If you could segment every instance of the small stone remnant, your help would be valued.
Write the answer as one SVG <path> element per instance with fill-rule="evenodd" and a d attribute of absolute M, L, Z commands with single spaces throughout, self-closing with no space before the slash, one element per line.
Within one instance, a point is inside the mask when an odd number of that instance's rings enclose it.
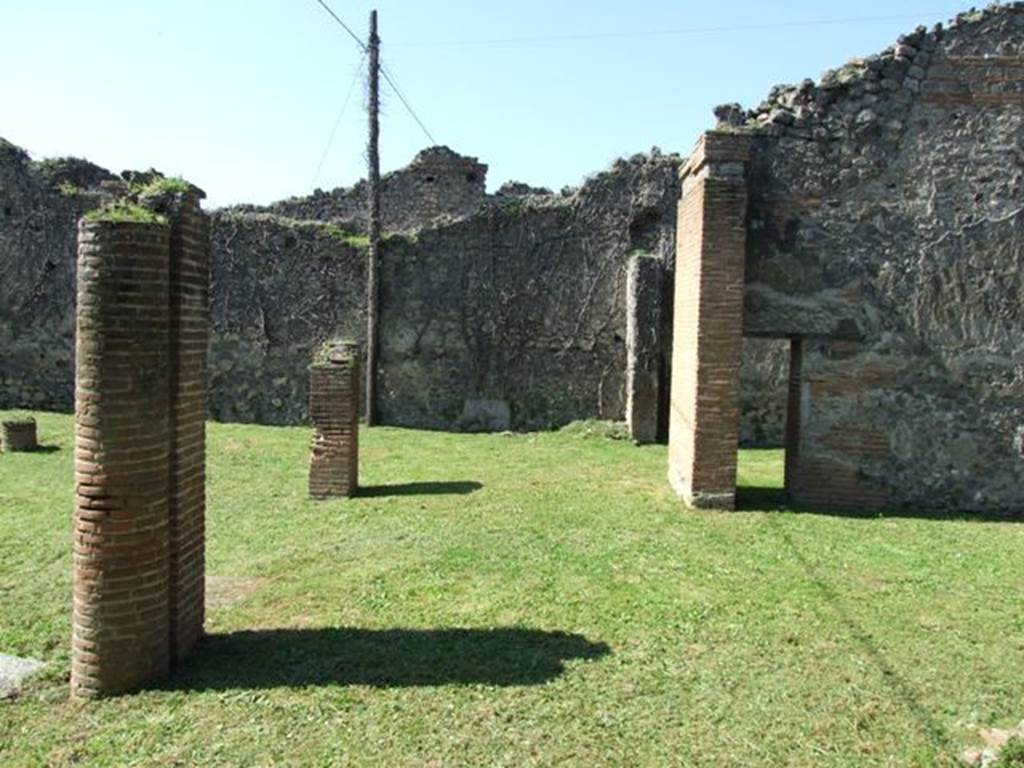
<path fill-rule="evenodd" d="M 499 399 L 477 398 L 469 398 L 464 401 L 463 410 L 459 423 L 460 428 L 466 431 L 505 431 L 510 429 L 511 421 L 511 407 L 507 401 Z"/>
<path fill-rule="evenodd" d="M 44 667 L 43 663 L 32 659 L 22 658 L 4 654 L 0 654 L 0 700 L 15 698 L 19 693 L 23 682 L 29 677 L 39 671 Z"/>
<path fill-rule="evenodd" d="M 322 360 L 310 366 L 310 413 L 314 431 L 311 449 L 309 476 L 309 496 L 314 499 L 354 496 L 358 486 L 358 431 L 359 383 L 358 346 L 351 342 L 328 343 L 323 351 Z"/>
<path fill-rule="evenodd" d="M 1015 728 L 1006 730 L 1000 729 L 981 729 L 980 734 L 983 745 L 968 748 L 961 753 L 960 759 L 966 765 L 978 768 L 987 768 L 996 764 L 999 759 L 1001 751 L 1012 741 L 1024 741 L 1024 719 Z"/>
<path fill-rule="evenodd" d="M 714 115 L 718 121 L 718 128 L 742 127 L 745 123 L 747 118 L 746 110 L 738 103 L 728 103 L 716 106 L 713 111 Z"/>
<path fill-rule="evenodd" d="M 34 418 L 0 421 L 0 451 L 9 453 L 14 452 L 26 452 L 33 451 L 38 448 L 37 437 L 37 426 Z"/>

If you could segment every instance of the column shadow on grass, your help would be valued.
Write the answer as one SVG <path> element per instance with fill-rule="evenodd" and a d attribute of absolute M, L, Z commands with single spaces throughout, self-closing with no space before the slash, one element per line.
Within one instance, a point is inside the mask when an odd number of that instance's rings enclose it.
<path fill-rule="evenodd" d="M 777 511 L 789 508 L 788 495 L 784 488 L 770 487 L 738 486 L 736 492 L 736 510 L 741 511 Z"/>
<path fill-rule="evenodd" d="M 444 482 L 415 482 L 402 484 L 361 486 L 357 489 L 356 497 L 364 497 L 410 496 L 419 495 L 465 495 L 473 493 L 483 487 L 481 483 L 474 481 L 448 481 Z"/>
<path fill-rule="evenodd" d="M 611 653 L 607 643 L 593 642 L 581 635 L 523 628 L 469 629 L 407 629 L 373 630 L 349 628 L 248 630 L 207 636 L 164 688 L 193 691 L 280 688 L 334 685 L 362 685 L 380 688 L 474 684 L 505 686 L 540 685 L 563 674 L 565 662 L 574 659 L 596 659 Z"/>

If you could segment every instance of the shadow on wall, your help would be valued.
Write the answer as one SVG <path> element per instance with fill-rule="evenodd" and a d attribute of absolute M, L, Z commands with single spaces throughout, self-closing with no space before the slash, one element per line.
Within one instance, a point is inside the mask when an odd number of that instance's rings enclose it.
<path fill-rule="evenodd" d="M 429 495 L 465 495 L 473 493 L 483 487 L 481 483 L 474 481 L 451 481 L 447 482 L 418 482 L 402 484 L 361 486 L 356 493 L 356 497 L 377 497 L 400 496 Z"/>
<path fill-rule="evenodd" d="M 246 631 L 207 636 L 175 677 L 161 688 L 194 691 L 341 685 L 363 685 L 379 688 L 445 685 L 449 684 L 536 685 L 551 681 L 564 673 L 564 662 L 573 659 L 597 659 L 610 653 L 609 645 L 589 641 L 581 635 L 520 628 L 477 629 L 375 630 L 344 628 L 323 628 L 319 629 Z"/>

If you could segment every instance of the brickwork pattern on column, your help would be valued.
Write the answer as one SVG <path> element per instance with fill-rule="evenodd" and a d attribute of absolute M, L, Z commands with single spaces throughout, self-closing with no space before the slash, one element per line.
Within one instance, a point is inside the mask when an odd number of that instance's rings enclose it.
<path fill-rule="evenodd" d="M 167 674 L 170 661 L 168 636 L 169 320 L 168 228 L 161 224 L 82 222 L 79 229 L 76 358 L 74 569 L 71 687 L 74 695 L 86 697 L 120 693 Z"/>
<path fill-rule="evenodd" d="M 0 423 L 0 452 L 24 452 L 36 450 L 38 446 L 37 437 L 37 425 L 35 419 L 26 419 L 22 420 L 11 420 Z"/>
<path fill-rule="evenodd" d="M 801 376 L 801 420 L 798 452 L 794 460 L 795 483 L 789 494 L 796 503 L 821 509 L 854 509 L 859 511 L 885 508 L 892 500 L 891 490 L 877 481 L 878 469 L 892 461 L 893 451 L 886 429 L 865 416 L 870 410 L 871 395 L 894 386 L 900 374 L 902 360 L 859 359 L 858 344 L 831 342 L 830 360 L 818 362 L 813 370 L 804 370 Z M 837 352 L 837 347 L 851 347 L 843 352 Z"/>
<path fill-rule="evenodd" d="M 358 485 L 358 425 L 359 379 L 358 353 L 352 346 L 329 353 L 327 362 L 314 364 L 310 368 L 310 413 L 314 431 L 309 468 L 309 494 L 314 500 L 355 495 Z"/>
<path fill-rule="evenodd" d="M 662 284 L 665 276 L 662 260 L 648 256 L 634 256 L 630 261 L 627 274 L 627 319 L 626 420 L 630 435 L 639 444 L 655 443 L 658 438 L 658 426 L 662 343 L 661 318 Z"/>
<path fill-rule="evenodd" d="M 172 422 L 169 512 L 170 549 L 170 625 L 172 664 L 185 656 L 202 635 L 205 612 L 205 424 L 207 413 L 207 356 L 209 333 L 209 220 L 198 206 L 202 193 L 196 191 L 179 201 L 170 212 L 170 328 L 171 360 L 170 389 Z"/>
<path fill-rule="evenodd" d="M 749 138 L 735 134 L 713 132 L 705 135 L 681 170 L 682 192 L 678 215 L 673 336 L 672 397 L 670 419 L 669 480 L 684 502 L 696 507 L 734 509 L 740 406 L 740 375 L 746 235 L 747 186 L 744 169 L 749 152 Z"/>

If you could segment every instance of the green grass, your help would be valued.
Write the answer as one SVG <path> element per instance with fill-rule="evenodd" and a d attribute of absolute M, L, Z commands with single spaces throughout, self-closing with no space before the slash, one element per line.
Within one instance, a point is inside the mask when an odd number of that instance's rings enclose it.
<path fill-rule="evenodd" d="M 142 199 L 170 195 L 182 195 L 190 193 L 193 187 L 191 183 L 180 177 L 167 177 L 156 175 L 145 182 L 133 185 L 133 191 Z"/>
<path fill-rule="evenodd" d="M 381 428 L 366 431 L 361 448 L 365 496 L 324 504 L 305 500 L 308 430 L 219 425 L 209 427 L 209 638 L 174 680 L 136 695 L 82 705 L 67 700 L 69 626 L 72 420 L 38 413 L 41 442 L 58 450 L 0 456 L 0 651 L 44 659 L 49 666 L 14 702 L 0 703 L 0 765 L 20 765 L 721 766 L 943 766 L 976 738 L 975 725 L 1015 725 L 1024 715 L 1024 620 L 1021 609 L 1024 526 L 1006 521 L 840 516 L 778 510 L 724 514 L 684 511 L 666 486 L 664 449 L 605 438 L 591 428 L 530 435 L 459 435 Z M 741 454 L 741 482 L 745 504 L 777 505 L 782 455 L 769 450 Z"/>
<path fill-rule="evenodd" d="M 95 221 L 125 223 L 158 224 L 167 224 L 167 217 L 159 214 L 144 206 L 130 202 L 121 200 L 107 205 L 102 208 L 87 212 L 83 218 L 88 221 Z"/>

